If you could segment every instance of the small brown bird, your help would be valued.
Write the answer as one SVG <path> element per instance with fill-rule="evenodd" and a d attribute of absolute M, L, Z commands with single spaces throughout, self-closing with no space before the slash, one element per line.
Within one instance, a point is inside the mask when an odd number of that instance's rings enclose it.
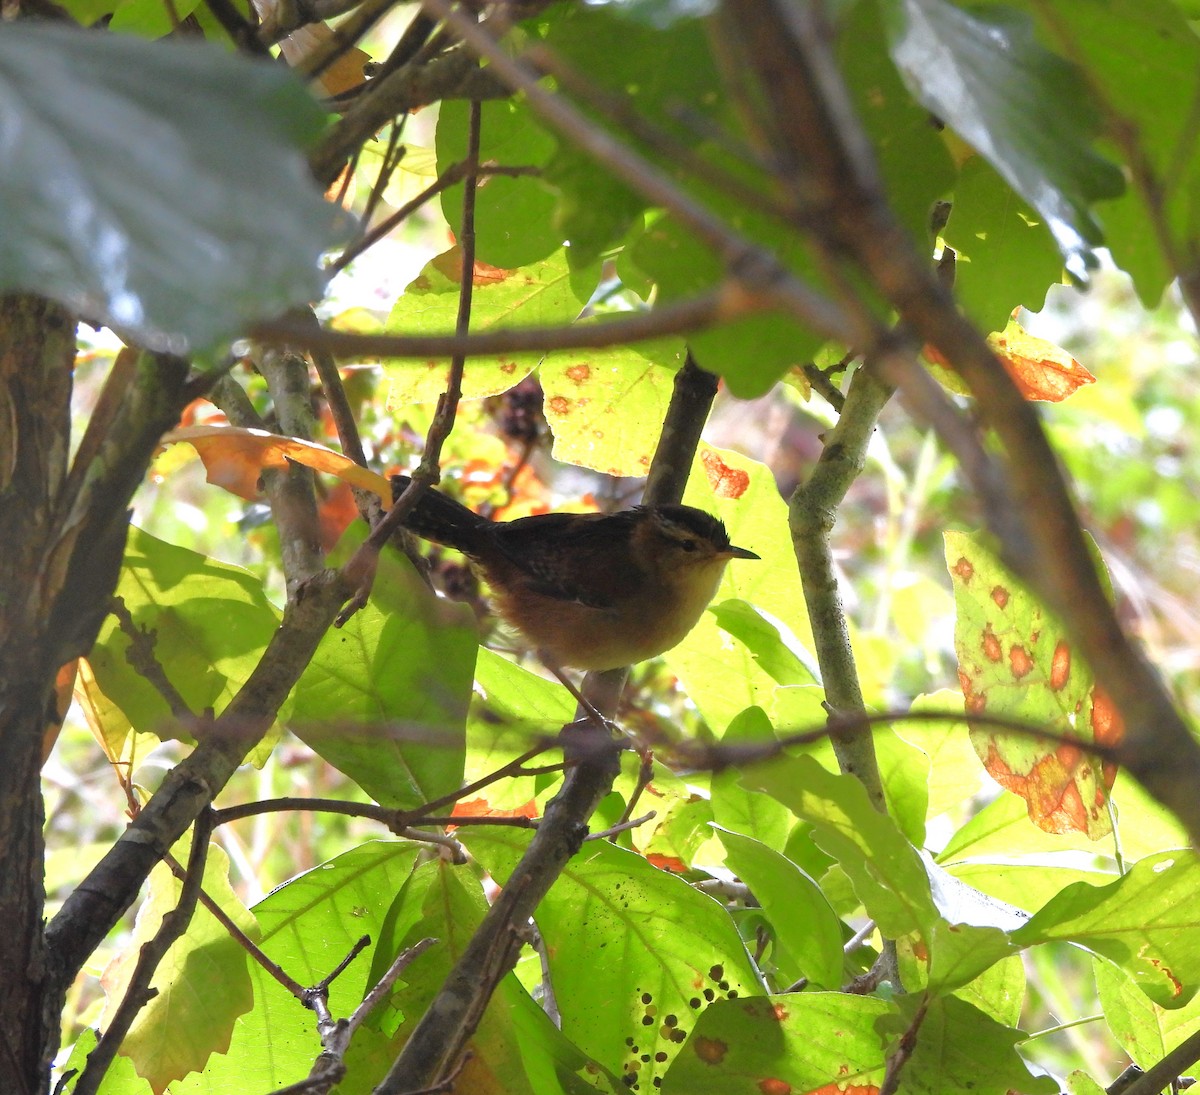
<path fill-rule="evenodd" d="M 404 523 L 416 535 L 462 552 L 490 587 L 496 612 L 533 644 L 549 665 L 587 670 L 610 669 L 655 657 L 679 643 L 695 625 L 714 594 L 730 559 L 759 559 L 754 552 L 732 545 L 722 521 L 701 510 L 681 505 L 641 507 L 612 514 L 553 513 L 529 516 L 506 522 L 491 522 L 440 492 L 430 488 L 423 495 Z M 392 477 L 393 496 L 397 498 L 410 482 L 407 476 Z"/>

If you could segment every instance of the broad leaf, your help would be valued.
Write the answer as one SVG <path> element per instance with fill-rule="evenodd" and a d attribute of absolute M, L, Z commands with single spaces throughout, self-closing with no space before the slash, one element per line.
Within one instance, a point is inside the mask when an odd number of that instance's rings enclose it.
<path fill-rule="evenodd" d="M 389 903 L 411 873 L 418 849 L 410 842 L 368 842 L 289 880 L 252 908 L 260 929 L 259 944 L 267 955 L 303 985 L 314 985 L 336 968 L 363 934 L 379 940 Z M 306 1077 L 320 1048 L 315 1016 L 254 962 L 249 964 L 255 1007 L 236 1024 L 228 1053 L 211 1057 L 205 1069 L 171 1086 L 171 1095 L 227 1095 L 235 1091 L 270 1091 Z M 361 956 L 330 985 L 329 1006 L 334 1017 L 348 1017 L 370 986 L 368 956 Z M 346 1080 L 348 1085 L 358 1080 L 355 1069 Z"/>
<path fill-rule="evenodd" d="M 205 347 L 323 292 L 317 258 L 334 240 L 337 211 L 322 200 L 300 151 L 319 131 L 323 116 L 305 89 L 284 68 L 195 43 L 160 42 L 24 23 L 6 27 L 0 42 L 0 126 L 6 134 L 6 153 L 0 163 L 0 287 L 41 293 L 113 327 L 146 347 L 179 353 Z"/>
<path fill-rule="evenodd" d="M 264 594 L 261 581 L 246 571 L 157 539 L 136 527 L 131 529 L 116 594 L 122 598 L 137 627 L 149 633 L 156 659 L 192 713 L 199 716 L 211 707 L 218 715 L 252 673 L 277 626 L 278 617 Z M 126 660 L 130 642 L 112 616 L 105 623 L 89 658 L 97 686 L 109 700 L 119 706 L 135 730 L 167 738 L 190 734 L 190 728 L 179 729 L 162 694 Z"/>
<path fill-rule="evenodd" d="M 568 864 L 534 915 L 549 954 L 551 976 L 562 1015 L 562 1032 L 601 1063 L 647 1091 L 676 1054 L 704 1008 L 713 1000 L 745 997 L 761 991 L 760 982 L 728 913 L 716 902 L 634 854 L 602 841 L 590 843 Z M 492 875 L 506 880 L 529 841 L 523 833 L 499 830 L 485 835 L 474 831 L 462 837 Z"/>
<path fill-rule="evenodd" d="M 841 922 L 814 880 L 780 854 L 751 838 L 719 829 L 718 835 L 727 850 L 727 864 L 751 890 L 774 929 L 778 943 L 788 954 L 791 965 L 815 988 L 832 990 L 841 986 L 843 965 Z"/>
<path fill-rule="evenodd" d="M 235 1020 L 254 1005 L 246 950 L 208 909 L 199 904 L 184 935 L 173 944 L 156 970 L 151 986 L 156 994 L 140 1012 L 120 1048 L 158 1095 L 188 1074 L 204 1069 L 211 1055 L 228 1051 Z M 158 932 L 164 918 L 178 903 L 182 885 L 161 862 L 151 873 L 149 898 L 140 910 L 132 942 L 106 970 L 103 979 L 108 1001 L 100 1026 L 103 1030 L 124 997 L 142 946 Z M 259 935 L 258 925 L 230 888 L 228 856 L 215 844 L 208 849 L 202 889 L 252 941 Z M 186 863 L 188 840 L 173 850 Z"/>
<path fill-rule="evenodd" d="M 601 350 L 550 353 L 538 370 L 545 396 L 544 411 L 554 435 L 553 455 L 557 459 L 617 476 L 646 476 L 670 400 L 676 373 L 683 363 L 685 349 L 682 343 L 670 340 Z"/>
<path fill-rule="evenodd" d="M 1119 715 L 1059 624 L 1001 564 L 979 538 L 951 531 L 945 534 L 946 561 L 954 584 L 957 613 L 955 643 L 966 712 L 1005 716 L 1105 744 L 1114 744 L 1123 735 Z M 1041 742 L 1022 735 L 997 733 L 982 725 L 972 726 L 971 741 L 991 776 L 1027 801 L 1030 819 L 1049 832 L 1081 831 L 1096 840 L 1112 831 L 1106 796 L 1115 776 L 1115 765 L 1100 762 L 1074 745 Z"/>
<path fill-rule="evenodd" d="M 327 760 L 353 779 L 380 804 L 397 808 L 413 807 L 459 788 L 462 780 L 466 710 L 478 641 L 472 613 L 466 607 L 436 598 L 406 562 L 386 553 L 380 556 L 370 602 L 341 628 L 328 631 L 295 688 L 290 726 L 295 733 Z"/>
<path fill-rule="evenodd" d="M 946 0 L 883 0 L 892 57 L 914 96 L 982 154 L 1045 221 L 1066 256 L 1077 254 L 1102 241 L 1100 230 L 1088 206 L 1097 199 L 1117 197 L 1124 189 L 1120 170 L 1093 151 L 1090 144 L 1100 125 L 1096 109 L 1077 70 L 1036 42 L 1031 21 L 1023 14 L 998 6 L 967 11 Z"/>
<path fill-rule="evenodd" d="M 895 999 L 896 1014 L 883 1017 L 876 1024 L 876 1029 L 898 1039 L 907 1033 L 911 1038 L 911 1052 L 903 1071 L 903 1090 L 914 1095 L 1008 1095 L 1016 1090 L 1027 1095 L 1057 1095 L 1060 1089 L 1052 1076 L 1033 1076 L 1015 1048 L 1027 1036 L 1021 1031 L 1003 1026 L 967 1002 L 955 997 L 927 1000 L 915 993 Z"/>
<path fill-rule="evenodd" d="M 562 250 L 513 270 L 476 262 L 473 273 L 471 331 L 475 333 L 515 325 L 564 325 L 575 319 L 595 288 L 599 269 L 572 272 Z M 455 330 L 463 256 L 458 245 L 430 260 L 395 303 L 387 322 L 387 330 L 406 335 L 451 333 Z M 465 398 L 477 398 L 503 392 L 517 383 L 537 365 L 539 354 L 523 353 L 470 357 L 465 366 L 462 388 Z M 385 367 L 391 381 L 390 405 L 435 401 L 445 390 L 448 378 L 449 360 L 389 361 Z"/>
<path fill-rule="evenodd" d="M 848 1095 L 873 1095 L 884 1075 L 884 1041 L 873 1028 L 890 1010 L 890 1004 L 872 997 L 833 993 L 802 993 L 714 1003 L 705 1012 L 662 1082 L 663 1095 L 745 1095 L 762 1092 L 766 1095 L 784 1095 L 789 1092 L 844 1093 Z"/>
<path fill-rule="evenodd" d="M 1056 940 L 1072 941 L 1106 957 L 1122 968 L 1151 1000 L 1163 1007 L 1180 1007 L 1190 1000 L 1200 986 L 1200 913 L 1193 898 L 1200 884 L 1200 864 L 1192 851 L 1163 852 L 1135 863 L 1126 875 L 1103 887 L 1078 882 L 1058 895 L 1013 936 L 1021 946 Z"/>

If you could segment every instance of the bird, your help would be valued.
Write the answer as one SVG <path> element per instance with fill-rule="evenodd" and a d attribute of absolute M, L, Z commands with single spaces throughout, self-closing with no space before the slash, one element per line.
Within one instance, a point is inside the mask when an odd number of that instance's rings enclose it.
<path fill-rule="evenodd" d="M 729 560 L 759 560 L 755 552 L 733 545 L 722 521 L 701 509 L 677 504 L 641 506 L 610 514 L 556 512 L 522 517 L 511 521 L 490 521 L 435 488 L 428 488 L 403 522 L 418 537 L 461 551 L 490 588 L 496 614 L 525 637 L 549 667 L 604 671 L 650 659 L 675 646 L 691 631 L 714 596 Z M 393 498 L 398 498 L 410 481 L 406 475 L 392 476 Z"/>

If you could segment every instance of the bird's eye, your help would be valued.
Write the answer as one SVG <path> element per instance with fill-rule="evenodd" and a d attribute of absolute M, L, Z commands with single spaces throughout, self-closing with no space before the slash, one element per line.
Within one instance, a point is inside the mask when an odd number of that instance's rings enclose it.
<path fill-rule="evenodd" d="M 681 548 L 687 552 L 692 552 L 696 550 L 698 546 L 696 540 L 690 538 L 679 541 Z"/>

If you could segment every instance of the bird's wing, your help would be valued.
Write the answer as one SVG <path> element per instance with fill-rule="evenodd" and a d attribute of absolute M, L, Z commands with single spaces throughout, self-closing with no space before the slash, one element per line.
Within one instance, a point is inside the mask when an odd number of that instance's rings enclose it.
<path fill-rule="evenodd" d="M 614 515 L 553 513 L 522 518 L 495 528 L 494 543 L 507 561 L 525 577 L 529 588 L 545 596 L 602 609 L 613 607 L 624 585 L 629 582 L 627 546 L 632 513 L 619 513 Z"/>

